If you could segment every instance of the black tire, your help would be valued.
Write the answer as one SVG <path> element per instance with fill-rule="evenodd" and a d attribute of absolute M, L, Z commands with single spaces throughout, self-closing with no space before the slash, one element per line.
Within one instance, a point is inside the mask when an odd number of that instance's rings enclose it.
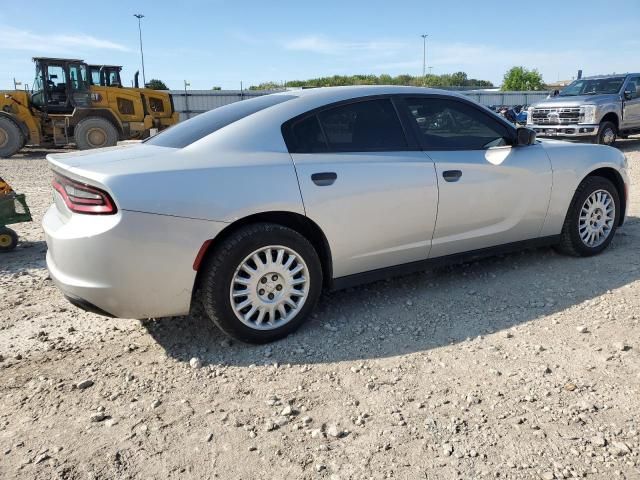
<path fill-rule="evenodd" d="M 16 232 L 11 229 L 7 227 L 0 227 L 0 253 L 8 252 L 16 248 L 18 241 L 18 236 Z"/>
<path fill-rule="evenodd" d="M 9 158 L 20 150 L 24 144 L 25 140 L 24 136 L 18 125 L 12 120 L 4 116 L 0 116 L 0 158 Z"/>
<path fill-rule="evenodd" d="M 557 247 L 560 252 L 574 256 L 591 256 L 599 253 L 606 249 L 614 237 L 620 218 L 620 200 L 619 193 L 611 181 L 602 177 L 595 176 L 588 177 L 580 184 L 575 193 L 567 213 L 561 234 L 561 239 Z M 583 206 L 587 200 L 591 195 L 600 190 L 606 191 L 613 200 L 615 209 L 613 223 L 608 234 L 602 243 L 594 246 L 587 245 L 582 239 L 579 232 L 580 226 L 579 216 Z"/>
<path fill-rule="evenodd" d="M 79 150 L 83 150 L 113 146 L 117 144 L 119 137 L 116 127 L 109 121 L 100 117 L 87 117 L 82 120 L 76 125 L 74 135 L 76 144 Z"/>
<path fill-rule="evenodd" d="M 598 133 L 595 139 L 595 143 L 603 145 L 613 146 L 617 138 L 618 130 L 615 124 L 609 121 L 605 121 L 600 123 Z"/>
<path fill-rule="evenodd" d="M 271 342 L 285 337 L 299 328 L 316 304 L 322 289 L 322 269 L 318 254 L 312 245 L 304 236 L 293 230 L 276 224 L 260 223 L 243 227 L 224 240 L 208 256 L 202 268 L 199 292 L 199 296 L 206 313 L 219 329 L 228 335 L 243 342 L 259 344 Z M 267 330 L 261 330 L 248 326 L 236 316 L 230 294 L 233 280 L 238 268 L 253 252 L 268 246 L 283 246 L 293 251 L 306 264 L 308 275 L 307 297 L 297 313 L 286 324 Z"/>

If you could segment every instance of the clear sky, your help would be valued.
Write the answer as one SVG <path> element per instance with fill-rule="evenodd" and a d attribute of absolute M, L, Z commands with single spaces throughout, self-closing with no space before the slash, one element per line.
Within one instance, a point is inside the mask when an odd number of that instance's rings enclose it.
<path fill-rule="evenodd" d="M 6 0 L 0 11 L 0 88 L 12 87 L 13 78 L 31 84 L 33 77 L 32 56 L 53 56 L 76 57 L 94 63 L 120 64 L 124 66 L 123 81 L 129 84 L 140 64 L 137 23 L 133 13 L 143 13 L 143 35 L 146 77 L 162 79 L 171 88 L 181 88 L 184 80 L 189 81 L 192 89 L 208 89 L 214 86 L 231 89 L 267 81 L 282 81 L 327 75 L 365 73 L 422 74 L 422 33 L 428 33 L 427 63 L 435 74 L 466 71 L 470 77 L 487 79 L 499 85 L 505 71 L 516 64 L 539 69 L 547 82 L 573 78 L 580 67 L 587 74 L 640 71 L 640 0 L 617 0 L 613 2 L 598 0 L 569 0 L 549 2 L 472 0 L 439 1 L 425 0 L 258 1 L 145 1 L 93 0 L 85 2 L 34 0 L 23 2 Z"/>

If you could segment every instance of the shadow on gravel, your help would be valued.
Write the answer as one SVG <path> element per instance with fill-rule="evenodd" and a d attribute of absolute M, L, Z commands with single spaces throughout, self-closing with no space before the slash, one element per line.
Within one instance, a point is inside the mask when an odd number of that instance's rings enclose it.
<path fill-rule="evenodd" d="M 640 146 L 640 137 L 634 136 L 627 139 L 618 139 L 614 145 L 622 151 L 631 150 L 637 150 Z"/>
<path fill-rule="evenodd" d="M 46 262 L 45 257 L 47 249 L 45 241 L 29 241 L 19 240 L 18 246 L 14 250 L 0 254 L 0 273 L 19 273 L 31 268 L 46 268 Z"/>
<path fill-rule="evenodd" d="M 184 362 L 197 355 L 206 364 L 223 364 L 240 366 L 277 362 L 281 364 L 325 363 L 360 359 L 365 360 L 425 351 L 516 326 L 569 308 L 640 279 L 640 218 L 629 218 L 626 227 L 619 230 L 610 248 L 601 255 L 589 258 L 575 258 L 559 255 L 551 249 L 540 249 L 496 257 L 393 279 L 339 292 L 324 294 L 317 307 L 316 314 L 296 333 L 281 341 L 269 345 L 257 346 L 231 342 L 203 315 L 196 314 L 179 318 L 166 318 L 145 322 L 148 333 L 173 357 Z"/>
<path fill-rule="evenodd" d="M 21 150 L 10 158 L 6 158 L 0 157 L 0 160 L 42 160 L 47 154 L 54 153 L 65 153 L 72 152 L 77 150 L 69 147 L 47 148 L 32 147 L 28 147 Z"/>

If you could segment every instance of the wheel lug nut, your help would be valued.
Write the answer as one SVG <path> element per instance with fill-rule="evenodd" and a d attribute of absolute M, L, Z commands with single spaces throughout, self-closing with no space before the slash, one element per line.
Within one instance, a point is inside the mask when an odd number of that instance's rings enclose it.
<path fill-rule="evenodd" d="M 265 294 L 265 290 L 264 289 L 260 289 L 258 293 L 261 295 L 264 295 Z"/>
<path fill-rule="evenodd" d="M 276 288 L 278 291 L 281 291 L 283 287 L 281 286 L 283 285 L 277 285 Z"/>
<path fill-rule="evenodd" d="M 273 293 L 269 293 L 268 296 L 268 297 L 271 301 L 274 297 L 274 294 Z"/>
<path fill-rule="evenodd" d="M 278 279 L 278 275 L 274 274 L 272 277 L 272 281 L 277 281 Z"/>
<path fill-rule="evenodd" d="M 267 284 L 267 279 L 268 278 L 264 277 L 261 279 L 261 283 L 265 284 L 266 282 Z"/>

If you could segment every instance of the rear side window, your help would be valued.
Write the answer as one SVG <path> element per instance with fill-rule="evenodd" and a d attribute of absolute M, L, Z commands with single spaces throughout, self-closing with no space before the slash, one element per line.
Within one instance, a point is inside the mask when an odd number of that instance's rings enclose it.
<path fill-rule="evenodd" d="M 403 130 L 394 107 L 389 99 L 381 99 L 348 104 L 323 111 L 317 114 L 331 151 L 337 152 L 350 151 L 390 151 L 407 149 L 407 144 Z"/>
<path fill-rule="evenodd" d="M 297 97 L 291 95 L 267 95 L 237 102 L 214 109 L 178 124 L 148 139 L 145 143 L 164 147 L 177 148 L 183 148 L 228 125 L 257 112 L 292 99 Z"/>
<path fill-rule="evenodd" d="M 383 151 L 391 151 L 406 150 L 408 145 L 401 124 L 394 107 L 390 99 L 377 99 L 357 102 L 328 108 L 289 124 L 284 124 L 283 131 L 288 148 L 291 153 L 350 152 Z"/>
<path fill-rule="evenodd" d="M 328 149 L 327 143 L 319 123 L 317 116 L 313 115 L 301 120 L 293 124 L 291 128 L 291 145 L 288 149 L 293 153 L 315 153 L 326 152 Z"/>
<path fill-rule="evenodd" d="M 415 122 L 422 147 L 428 149 L 479 150 L 499 146 L 505 146 L 509 144 L 510 134 L 508 128 L 496 119 L 476 108 L 463 102 L 444 99 L 424 98 L 408 98 L 406 101 L 410 116 Z"/>

